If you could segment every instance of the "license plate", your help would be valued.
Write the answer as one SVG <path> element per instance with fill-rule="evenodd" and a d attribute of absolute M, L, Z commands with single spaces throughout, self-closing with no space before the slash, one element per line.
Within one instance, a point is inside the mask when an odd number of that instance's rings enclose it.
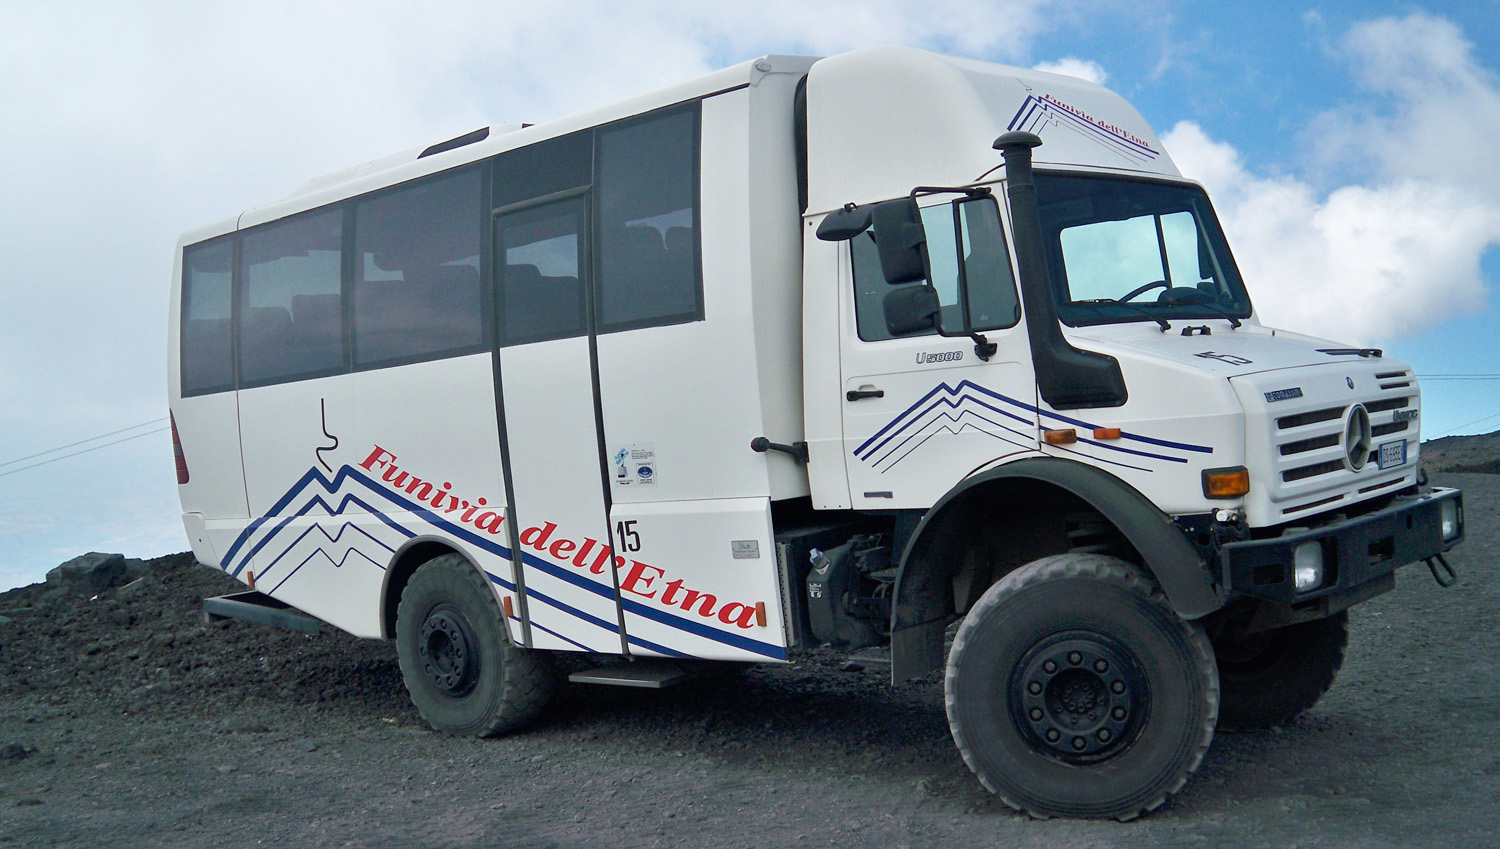
<path fill-rule="evenodd" d="M 1383 470 L 1403 465 L 1407 462 L 1407 443 L 1404 439 L 1379 445 L 1378 468 Z"/>

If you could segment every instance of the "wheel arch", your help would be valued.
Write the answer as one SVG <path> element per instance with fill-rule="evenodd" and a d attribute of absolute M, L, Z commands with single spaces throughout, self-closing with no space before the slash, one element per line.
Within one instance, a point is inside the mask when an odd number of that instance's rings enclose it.
<path fill-rule="evenodd" d="M 392 640 L 395 636 L 397 614 L 402 593 L 413 575 L 420 566 L 438 557 L 450 554 L 458 554 L 483 576 L 485 572 L 463 551 L 448 540 L 433 536 L 418 536 L 406 542 L 395 553 L 387 566 L 381 596 L 381 638 Z"/>
<path fill-rule="evenodd" d="M 1079 506 L 1097 513 L 1133 548 L 1141 563 L 1159 583 L 1174 610 L 1185 619 L 1197 619 L 1223 606 L 1206 563 L 1171 520 L 1133 487 L 1106 472 L 1075 461 L 1046 457 L 1029 457 L 973 474 L 959 483 L 924 514 L 903 550 L 892 594 L 891 642 L 893 683 L 898 683 L 939 667 L 943 661 L 943 632 L 955 610 L 954 580 L 964 568 L 964 549 L 971 546 L 981 527 L 993 528 L 998 521 L 1024 531 L 1017 543 L 1037 535 L 1021 516 L 1047 515 L 1048 506 L 1061 510 Z M 983 507 L 1025 506 L 1026 510 L 997 516 L 976 514 Z M 1037 551 L 991 576 L 995 579 L 1035 557 L 1067 551 Z"/>

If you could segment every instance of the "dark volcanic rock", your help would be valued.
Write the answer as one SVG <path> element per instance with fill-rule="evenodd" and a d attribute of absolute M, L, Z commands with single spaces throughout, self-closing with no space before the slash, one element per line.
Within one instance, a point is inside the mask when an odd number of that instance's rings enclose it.
<path fill-rule="evenodd" d="M 1217 734 L 1198 772 L 1169 804 L 1136 822 L 1035 821 L 1011 811 L 975 781 L 950 738 L 941 672 L 892 688 L 879 661 L 820 649 L 797 655 L 788 663 L 740 667 L 657 691 L 569 684 L 536 724 L 487 741 L 432 733 L 411 707 L 393 646 L 327 629 L 313 636 L 236 621 L 203 626 L 202 599 L 244 587 L 185 553 L 149 561 L 150 579 L 125 592 L 123 579 L 94 599 L 41 584 L 0 593 L 0 712 L 0 848 L 41 846 L 181 849 L 292 846 L 530 847 L 557 846 L 722 849 L 744 846 L 1300 846 L 1311 849 L 1375 846 L 1493 847 L 1500 814 L 1500 757 L 1488 741 L 1500 739 L 1500 631 L 1491 626 L 1500 603 L 1500 476 L 1476 474 L 1435 479 L 1464 489 L 1467 539 L 1448 555 L 1461 580 L 1440 590 L 1419 563 L 1403 569 L 1393 590 L 1352 609 L 1345 666 L 1329 693 L 1306 715 L 1273 732 Z"/>
<path fill-rule="evenodd" d="M 10 743 L 0 748 L 0 761 L 20 760 L 29 756 L 30 752 L 26 747 L 18 743 Z"/>
<path fill-rule="evenodd" d="M 125 558 L 120 554 L 109 554 L 92 552 L 72 559 L 47 572 L 46 580 L 49 585 L 80 596 L 91 597 L 119 583 L 129 572 Z"/>

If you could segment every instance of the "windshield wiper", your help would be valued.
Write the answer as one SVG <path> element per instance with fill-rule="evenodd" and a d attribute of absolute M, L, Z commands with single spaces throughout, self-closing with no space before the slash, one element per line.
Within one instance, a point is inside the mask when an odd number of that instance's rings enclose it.
<path fill-rule="evenodd" d="M 1076 305 L 1084 305 L 1098 308 L 1103 305 L 1110 305 L 1124 308 L 1142 316 L 1157 323 L 1163 333 L 1171 330 L 1171 325 L 1166 319 L 1152 314 L 1139 306 L 1122 302 L 1109 298 L 1098 298 L 1071 302 Z"/>
<path fill-rule="evenodd" d="M 1242 324 L 1240 320 L 1221 308 L 1206 301 L 1193 298 L 1170 298 L 1160 302 L 1162 305 L 1171 306 L 1200 307 L 1217 315 L 1231 323 L 1232 329 L 1238 329 Z"/>

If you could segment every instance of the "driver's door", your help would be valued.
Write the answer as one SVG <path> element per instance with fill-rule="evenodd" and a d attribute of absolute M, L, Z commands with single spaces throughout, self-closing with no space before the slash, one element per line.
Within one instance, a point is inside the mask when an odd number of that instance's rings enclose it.
<path fill-rule="evenodd" d="M 928 285 L 924 282 L 890 285 L 882 275 L 872 229 L 856 235 L 844 257 L 841 292 L 841 366 L 844 438 L 852 506 L 856 509 L 924 508 L 930 506 L 967 473 L 997 457 L 1036 448 L 1038 436 L 1035 387 L 1029 349 L 1009 254 L 994 199 L 932 204 L 922 210 L 933 285 L 941 305 L 943 328 L 978 327 L 997 351 L 986 361 L 977 357 L 975 341 L 966 336 L 942 336 L 935 327 L 902 335 L 890 332 L 884 309 L 885 296 L 901 287 Z"/>

